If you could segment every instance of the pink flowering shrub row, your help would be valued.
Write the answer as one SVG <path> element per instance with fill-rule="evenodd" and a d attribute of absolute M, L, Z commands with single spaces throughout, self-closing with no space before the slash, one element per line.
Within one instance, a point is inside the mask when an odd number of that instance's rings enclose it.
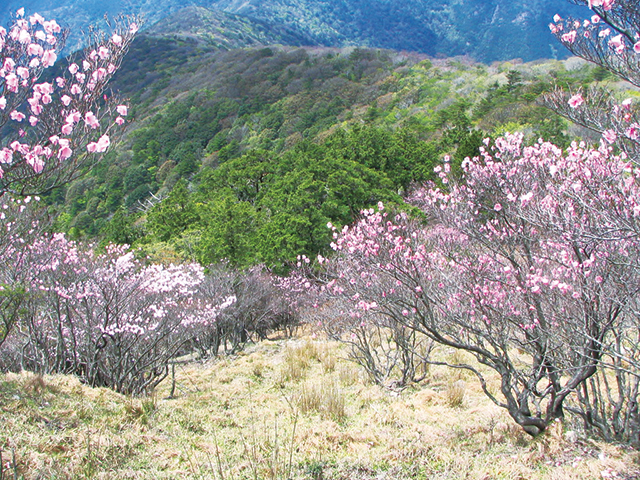
<path fill-rule="evenodd" d="M 5 227 L 0 244 L 3 248 L 0 266 L 0 369 L 24 369 L 37 372 L 74 374 L 90 385 L 108 387 L 127 394 L 141 395 L 149 392 L 167 376 L 170 364 L 182 356 L 201 358 L 240 351 L 249 341 L 266 338 L 271 331 L 292 329 L 297 325 L 301 304 L 298 278 L 278 279 L 259 266 L 243 273 L 224 265 L 210 266 L 207 272 L 200 264 L 166 265 L 151 264 L 138 258 L 125 246 L 108 246 L 99 254 L 91 246 L 69 241 L 63 234 L 47 235 L 41 221 L 41 212 L 32 208 L 35 198 L 4 203 L 0 211 Z"/>
<path fill-rule="evenodd" d="M 196 264 L 163 266 L 144 264 L 123 246 L 109 246 L 104 253 L 98 254 L 58 234 L 52 237 L 34 241 L 23 250 L 28 252 L 28 265 L 19 264 L 18 268 L 26 271 L 24 288 L 26 296 L 20 320 L 8 342 L 13 344 L 7 350 L 19 351 L 20 368 L 45 373 L 63 372 L 77 374 L 90 385 L 110 387 L 122 393 L 141 394 L 149 391 L 167 375 L 168 363 L 190 339 L 210 327 L 220 312 L 235 302 L 234 296 L 204 297 L 198 289 L 205 279 L 202 267 Z"/>
<path fill-rule="evenodd" d="M 542 433 L 552 421 L 569 411 L 578 415 L 588 428 L 596 428 L 607 438 L 637 442 L 640 429 L 635 412 L 640 365 L 636 340 L 639 274 L 640 169 L 604 144 L 597 150 L 575 143 L 565 152 L 546 142 L 523 148 L 521 135 L 508 135 L 483 150 L 481 157 L 463 162 L 465 182 L 451 181 L 446 164 L 438 169 L 445 189 L 432 186 L 415 190 L 409 200 L 425 214 L 426 221 L 386 212 L 384 206 L 364 212 L 361 221 L 334 234 L 335 258 L 323 264 L 332 279 L 325 287 L 325 295 L 341 306 L 341 335 L 355 339 L 364 327 L 385 325 L 392 331 L 413 332 L 438 344 L 470 352 L 479 362 L 501 375 L 500 391 L 491 391 L 481 370 L 469 365 L 454 365 L 474 372 L 487 395 L 531 435 Z M 603 380 L 617 385 L 609 390 L 602 388 Z"/>
<path fill-rule="evenodd" d="M 218 314 L 213 322 L 209 322 L 205 328 L 200 328 L 197 336 L 192 337 L 189 348 L 203 358 L 220 354 L 233 354 L 244 348 L 247 343 L 266 339 L 269 332 L 280 331 L 290 336 L 300 322 L 300 313 L 306 303 L 306 289 L 297 287 L 300 278 L 294 276 L 282 278 L 273 275 L 260 265 L 245 271 L 238 271 L 227 264 L 209 265 L 207 277 L 200 287 L 201 296 L 205 298 L 215 298 L 223 292 L 237 300 Z"/>

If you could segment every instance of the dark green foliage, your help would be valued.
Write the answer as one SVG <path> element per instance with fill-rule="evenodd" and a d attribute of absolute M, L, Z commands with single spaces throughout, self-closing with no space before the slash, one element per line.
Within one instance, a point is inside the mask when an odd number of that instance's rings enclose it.
<path fill-rule="evenodd" d="M 199 204 L 199 214 L 202 221 L 193 227 L 200 229 L 200 237 L 195 247 L 196 257 L 199 262 L 206 265 L 227 260 L 233 265 L 243 267 L 258 263 L 258 257 L 257 246 L 259 229 L 264 222 L 261 213 L 248 202 L 239 202 L 231 191 L 223 191 L 205 204 Z"/>
<path fill-rule="evenodd" d="M 326 251 L 331 240 L 331 233 L 327 226 L 328 221 L 340 226 L 352 222 L 362 209 L 381 201 L 402 203 L 395 192 L 400 185 L 390 180 L 376 160 L 377 155 L 390 157 L 392 150 L 408 137 L 404 132 L 395 134 L 371 129 L 366 134 L 373 139 L 378 137 L 387 139 L 388 143 L 380 142 L 374 150 L 362 150 L 349 159 L 350 154 L 360 147 L 364 131 L 336 133 L 321 145 L 305 142 L 280 155 L 260 150 L 252 151 L 237 159 L 227 162 L 203 176 L 195 202 L 200 206 L 201 222 L 193 228 L 201 233 L 197 248 L 198 259 L 205 263 L 226 259 L 237 265 L 264 263 L 273 267 L 278 267 L 302 254 L 312 255 Z M 428 163 L 430 159 L 411 158 L 415 164 Z M 393 171 L 390 165 L 384 165 L 388 170 Z"/>
<path fill-rule="evenodd" d="M 150 209 L 147 215 L 147 228 L 156 238 L 162 241 L 166 241 L 173 237 L 178 236 L 192 225 L 196 224 L 200 218 L 195 205 L 190 197 L 186 181 L 181 179 L 176 184 L 167 198 Z"/>
<path fill-rule="evenodd" d="M 134 224 L 136 217 L 128 213 L 124 208 L 119 208 L 103 230 L 104 236 L 103 243 L 107 244 L 111 243 L 131 245 L 143 235 L 140 229 L 136 228 Z"/>

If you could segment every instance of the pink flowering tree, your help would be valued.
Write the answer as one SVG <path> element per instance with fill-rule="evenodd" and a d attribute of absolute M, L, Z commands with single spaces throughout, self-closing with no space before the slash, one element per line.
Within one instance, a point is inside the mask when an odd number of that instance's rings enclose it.
<path fill-rule="evenodd" d="M 577 413 L 590 426 L 600 428 L 593 420 L 594 408 L 583 398 L 591 394 L 585 388 L 599 371 L 614 366 L 617 356 L 626 355 L 628 369 L 618 378 L 637 382 L 638 365 L 629 366 L 629 350 L 615 349 L 616 341 L 631 349 L 637 331 L 638 239 L 635 228 L 640 209 L 637 181 L 640 172 L 605 146 L 595 150 L 575 144 L 565 153 L 548 142 L 522 148 L 520 135 L 509 135 L 483 151 L 482 157 L 463 162 L 465 183 L 451 183 L 447 163 L 438 169 L 446 190 L 434 186 L 417 190 L 410 200 L 425 213 L 426 221 L 370 209 L 356 225 L 335 233 L 333 247 L 338 254 L 327 265 L 332 278 L 325 291 L 351 308 L 344 312 L 356 329 L 385 321 L 389 328 L 416 332 L 441 345 L 468 352 L 501 377 L 499 385 L 491 385 L 482 369 L 470 364 L 450 364 L 474 372 L 487 395 L 531 435 L 538 435 L 567 410 Z M 607 404 L 597 417 L 610 425 L 617 414 L 633 416 L 635 397 L 627 396 L 617 410 L 603 397 Z M 632 422 L 626 422 L 624 435 L 628 437 Z"/>
<path fill-rule="evenodd" d="M 320 265 L 324 265 L 331 280 L 320 288 L 325 297 L 311 313 L 313 320 L 321 325 L 330 338 L 341 341 L 349 346 L 349 358 L 363 367 L 372 381 L 385 388 L 398 389 L 424 380 L 429 373 L 429 362 L 434 343 L 415 329 L 406 328 L 405 324 L 386 314 L 380 310 L 380 303 L 375 297 L 387 298 L 388 294 L 397 295 L 397 280 L 389 276 L 379 275 L 370 270 L 371 265 L 366 265 L 370 255 L 365 255 L 365 262 L 358 261 L 351 255 L 344 261 L 343 235 L 348 233 L 359 235 L 363 242 L 367 242 L 360 227 L 384 223 L 387 218 L 383 205 L 379 204 L 380 211 L 369 210 L 363 211 L 364 219 L 354 227 L 344 229 L 340 235 L 331 223 L 327 224 L 336 240 L 331 246 L 341 253 L 330 260 L 319 258 Z M 346 251 L 350 254 L 355 253 L 356 249 L 349 246 Z M 386 252 L 379 252 L 383 257 Z"/>
<path fill-rule="evenodd" d="M 22 196 L 39 194 L 70 181 L 92 164 L 109 148 L 114 127 L 124 124 L 127 106 L 118 104 L 107 92 L 107 84 L 119 67 L 138 28 L 135 17 L 121 17 L 116 20 L 109 35 L 96 31 L 91 34 L 88 47 L 74 56 L 72 61 L 56 76 L 48 73 L 58 59 L 58 54 L 62 49 L 68 33 L 54 20 L 47 20 L 37 14 L 26 17 L 22 8 L 16 14 L 13 24 L 7 29 L 0 27 L 0 129 L 0 195 Z"/>
<path fill-rule="evenodd" d="M 564 46 L 572 53 L 607 70 L 637 87 L 640 86 L 640 14 L 636 0 L 574 0 L 574 3 L 586 5 L 592 12 L 587 18 L 579 19 L 572 18 L 564 19 L 556 14 L 550 26 L 551 31 Z M 630 99 L 619 99 L 606 88 L 594 87 L 588 90 L 569 91 L 558 89 L 544 97 L 543 103 L 567 118 L 602 135 L 603 141 L 609 144 L 615 144 L 627 153 L 633 162 L 639 162 L 640 145 L 638 141 L 640 134 L 640 118 L 637 105 Z"/>
<path fill-rule="evenodd" d="M 207 295 L 199 289 L 205 279 L 203 268 L 196 264 L 180 265 L 146 265 L 123 246 L 108 246 L 103 254 L 98 254 L 88 247 L 70 241 L 60 234 L 28 244 L 31 283 L 27 287 L 28 305 L 21 321 L 8 341 L 10 352 L 20 352 L 14 363 L 22 368 L 44 373 L 73 373 L 90 385 L 110 387 L 121 393 L 138 395 L 150 392 L 168 373 L 169 364 L 177 355 L 190 352 L 185 348 L 203 328 L 209 328 L 220 312 L 235 302 L 235 298 Z"/>

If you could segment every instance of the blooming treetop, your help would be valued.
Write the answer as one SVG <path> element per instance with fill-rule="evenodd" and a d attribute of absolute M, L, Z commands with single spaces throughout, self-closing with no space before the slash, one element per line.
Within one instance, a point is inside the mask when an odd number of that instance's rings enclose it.
<path fill-rule="evenodd" d="M 636 86 L 640 86 L 640 13 L 635 0 L 575 0 L 592 9 L 592 14 L 586 19 L 564 19 L 556 14 L 550 26 L 551 31 L 570 52 L 609 71 Z M 587 91 L 581 90 L 570 92 L 559 89 L 545 96 L 545 103 L 553 110 L 576 123 L 600 133 L 604 142 L 608 144 L 615 144 L 626 152 L 633 162 L 640 163 L 640 117 L 637 106 L 631 99 L 621 101 L 604 88 L 593 87 Z"/>
<path fill-rule="evenodd" d="M 104 94 L 107 84 L 117 70 L 138 28 L 135 18 L 124 17 L 117 19 L 110 38 L 96 32 L 91 40 L 91 44 L 57 77 L 41 81 L 44 71 L 54 65 L 67 37 L 67 32 L 54 20 L 47 20 L 38 14 L 26 17 L 23 9 L 19 9 L 12 25 L 7 29 L 0 27 L 0 126 L 11 132 L 0 142 L 0 195 L 9 192 L 15 195 L 25 195 L 42 191 L 68 181 L 76 175 L 80 167 L 91 162 L 97 154 L 104 153 L 110 146 L 109 134 L 114 124 L 122 125 L 127 112 L 126 106 L 120 105 L 116 107 L 118 117 L 112 121 L 113 100 Z"/>

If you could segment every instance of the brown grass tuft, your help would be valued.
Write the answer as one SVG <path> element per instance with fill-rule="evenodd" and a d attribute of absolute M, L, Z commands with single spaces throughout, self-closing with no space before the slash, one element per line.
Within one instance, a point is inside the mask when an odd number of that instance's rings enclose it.
<path fill-rule="evenodd" d="M 462 380 L 458 380 L 448 385 L 446 392 L 446 401 L 448 406 L 452 408 L 458 408 L 463 406 L 465 398 L 466 390 L 466 382 Z"/>
<path fill-rule="evenodd" d="M 295 397 L 295 401 L 301 413 L 305 414 L 314 413 L 319 413 L 324 418 L 340 421 L 346 419 L 346 402 L 344 394 L 340 388 L 334 383 L 322 384 L 307 382 Z"/>

